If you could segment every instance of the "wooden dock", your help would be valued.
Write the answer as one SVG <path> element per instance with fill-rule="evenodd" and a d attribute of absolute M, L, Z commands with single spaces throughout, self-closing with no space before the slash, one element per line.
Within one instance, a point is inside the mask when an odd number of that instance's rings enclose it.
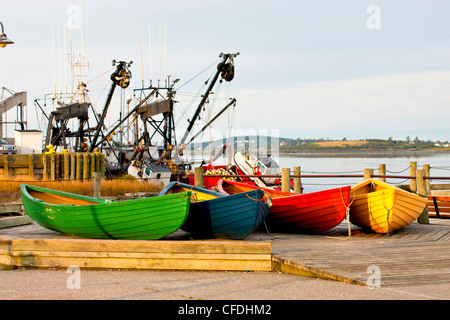
<path fill-rule="evenodd" d="M 185 232 L 180 231 L 160 240 L 110 240 L 88 239 L 67 236 L 47 230 L 34 223 L 30 225 L 4 229 L 0 229 L 0 265 L 19 267 L 48 268 L 66 268 L 75 264 L 78 268 L 99 269 L 181 270 L 244 271 L 271 271 L 271 243 L 265 242 L 218 240 L 193 241 L 188 239 Z"/>
<path fill-rule="evenodd" d="M 327 233 L 319 236 L 315 235 L 271 234 L 273 241 L 272 251 L 274 268 L 284 272 L 335 280 L 360 285 L 372 285 L 371 278 L 374 274 L 374 270 L 378 267 L 381 286 L 404 286 L 421 284 L 444 283 L 450 283 L 450 219 L 431 219 L 428 225 L 415 222 L 408 226 L 390 235 L 370 233 L 368 234 L 358 233 L 362 230 L 351 225 L 352 235 L 348 238 L 347 222 L 345 221 Z M 265 235 L 260 239 L 268 239 L 269 235 Z"/>
<path fill-rule="evenodd" d="M 450 219 L 440 219 L 430 218 L 430 224 L 414 223 L 389 235 L 371 233 L 365 234 L 358 228 L 351 225 L 352 236 L 348 236 L 348 225 L 346 221 L 326 233 L 319 235 L 254 232 L 243 240 L 213 240 L 191 241 L 183 231 L 179 231 L 160 240 L 144 241 L 96 240 L 71 237 L 47 230 L 36 224 L 0 229 L 0 264 L 17 267 L 66 268 L 71 265 L 76 265 L 81 268 L 100 269 L 203 270 L 222 271 L 276 271 L 335 280 L 347 283 L 361 285 L 371 285 L 370 279 L 375 266 L 379 271 L 380 285 L 384 287 L 450 283 Z"/>

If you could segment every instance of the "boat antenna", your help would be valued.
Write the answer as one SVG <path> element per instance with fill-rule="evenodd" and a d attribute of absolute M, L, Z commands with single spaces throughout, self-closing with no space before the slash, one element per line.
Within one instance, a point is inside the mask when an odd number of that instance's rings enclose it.
<path fill-rule="evenodd" d="M 197 118 L 201 111 L 203 106 L 207 100 L 213 88 L 219 77 L 219 75 L 228 82 L 234 78 L 234 67 L 233 58 L 238 56 L 240 53 L 238 52 L 234 54 L 230 53 L 225 54 L 220 52 L 219 58 L 222 58 L 222 60 L 217 66 L 216 74 L 214 76 L 207 90 L 202 99 L 189 123 L 188 127 L 183 137 L 180 142 L 178 150 L 175 155 L 175 158 L 182 155 L 185 147 L 185 142 L 192 129 Z M 226 62 L 229 60 L 231 62 Z"/>
<path fill-rule="evenodd" d="M 152 68 L 152 54 L 151 37 L 151 22 L 149 19 L 148 23 L 149 39 L 149 54 L 150 64 L 149 62 L 150 68 L 150 87 L 152 84 L 152 79 L 153 75 Z"/>
<path fill-rule="evenodd" d="M 141 61 L 142 77 L 142 86 L 144 89 L 144 78 L 145 80 L 144 73 L 144 69 L 143 56 L 142 45 L 141 28 L 141 24 L 139 21 L 139 33 L 140 47 Z"/>

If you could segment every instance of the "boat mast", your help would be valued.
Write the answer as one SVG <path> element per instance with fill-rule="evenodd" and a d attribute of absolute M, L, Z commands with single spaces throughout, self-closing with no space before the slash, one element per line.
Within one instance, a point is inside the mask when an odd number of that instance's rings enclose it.
<path fill-rule="evenodd" d="M 105 117 L 109 108 L 110 103 L 115 90 L 116 85 L 126 89 L 129 85 L 131 76 L 131 73 L 126 66 L 130 67 L 133 62 L 126 63 L 125 61 L 119 61 L 115 72 L 111 76 L 112 84 L 104 107 L 103 112 L 99 120 L 97 125 L 95 134 L 90 147 L 89 152 L 93 152 L 95 148 L 98 137 L 102 129 Z M 113 60 L 113 67 L 116 64 L 116 60 Z"/>
<path fill-rule="evenodd" d="M 173 156 L 176 158 L 182 155 L 185 147 L 185 142 L 193 127 L 195 122 L 199 115 L 203 106 L 207 100 L 212 90 L 220 75 L 228 82 L 232 80 L 234 76 L 234 71 L 233 58 L 239 55 L 239 51 L 238 53 L 234 54 L 229 53 L 225 54 L 222 53 L 218 56 L 224 59 L 218 64 L 216 73 L 213 78 L 208 88 L 194 114 L 194 115 L 190 121 L 187 129 L 182 139 L 181 139 L 178 152 Z M 232 62 L 227 63 L 228 59 Z"/>

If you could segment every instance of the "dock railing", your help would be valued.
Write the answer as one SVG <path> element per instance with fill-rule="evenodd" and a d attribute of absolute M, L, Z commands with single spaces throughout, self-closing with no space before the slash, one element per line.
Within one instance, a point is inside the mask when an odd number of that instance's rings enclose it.
<path fill-rule="evenodd" d="M 278 178 L 281 182 L 281 191 L 291 191 L 291 178 L 293 181 L 293 193 L 302 193 L 302 178 L 361 178 L 364 180 L 374 178 L 384 181 L 387 179 L 398 179 L 409 180 L 409 184 L 399 184 L 395 186 L 410 192 L 415 193 L 423 197 L 427 197 L 429 201 L 423 212 L 418 219 L 418 222 L 422 224 L 428 224 L 430 215 L 439 218 L 450 217 L 450 184 L 430 184 L 431 180 L 450 180 L 450 177 L 440 176 L 430 176 L 430 165 L 424 164 L 422 169 L 417 169 L 417 162 L 410 162 L 410 170 L 409 175 L 400 175 L 386 174 L 386 165 L 381 163 L 378 167 L 378 174 L 374 174 L 374 168 L 365 168 L 362 174 L 300 174 L 302 168 L 298 167 L 293 167 L 293 175 L 290 168 L 283 168 L 280 175 L 238 175 L 208 174 L 207 177 L 230 178 L 250 178 L 254 177 L 261 178 Z M 195 168 L 195 182 L 196 186 L 203 187 L 203 178 L 204 174 L 202 168 Z"/>

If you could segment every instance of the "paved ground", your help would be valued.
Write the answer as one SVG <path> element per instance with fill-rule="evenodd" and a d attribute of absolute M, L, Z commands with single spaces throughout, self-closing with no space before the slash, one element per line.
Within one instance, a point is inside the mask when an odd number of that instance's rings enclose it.
<path fill-rule="evenodd" d="M 355 299 L 359 300 L 450 299 L 450 286 L 446 284 L 423 285 L 391 288 L 385 287 L 376 289 L 329 280 L 325 280 L 294 275 L 271 272 L 201 272 L 167 271 L 107 271 L 85 270 L 68 270 L 0 270 L 0 300 L 12 299 L 17 300 L 28 299 L 51 300 L 60 299 L 117 300 L 253 300 L 351 300 Z"/>
<path fill-rule="evenodd" d="M 450 299 L 450 285 L 448 281 L 426 284 L 384 285 L 377 289 L 334 281 L 274 272 L 206 272 L 184 271 L 142 271 L 120 270 L 48 270 L 26 269 L 5 270 L 0 268 L 0 300 L 166 300 L 179 301 L 218 300 L 229 302 L 235 300 L 264 300 L 268 302 L 278 300 L 411 300 Z M 277 239 L 274 251 L 281 251 L 306 245 L 302 235 L 286 239 Z M 28 236 L 38 236 L 30 231 L 31 225 L 20 227 L 3 229 L 2 234 L 19 234 L 18 230 L 25 230 Z M 269 235 L 260 233 L 250 236 L 250 240 L 261 237 L 265 239 Z M 401 237 L 417 237 L 417 232 L 405 232 Z M 448 252 L 442 252 L 442 259 L 447 260 Z M 347 246 L 347 241 L 339 241 L 340 245 Z M 450 220 L 438 224 L 449 225 Z M 433 237 L 430 242 L 437 242 Z M 441 237 L 442 233 L 436 233 Z M 375 242 L 367 239 L 370 243 Z M 351 238 L 356 241 L 363 241 Z"/>

